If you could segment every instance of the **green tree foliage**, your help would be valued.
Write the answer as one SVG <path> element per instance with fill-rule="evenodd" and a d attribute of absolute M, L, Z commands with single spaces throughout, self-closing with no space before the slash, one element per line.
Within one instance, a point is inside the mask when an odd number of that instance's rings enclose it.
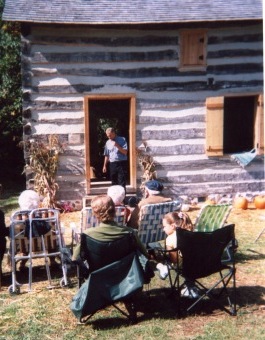
<path fill-rule="evenodd" d="M 0 166 L 0 180 L 8 174 L 10 181 L 13 177 L 22 173 L 23 169 L 23 152 L 18 146 L 18 145 L 22 138 L 22 116 L 21 112 L 22 104 L 21 75 L 20 48 L 20 27 L 19 23 L 5 22 L 2 19 L 2 15 L 4 7 L 4 1 L 0 0 L 0 86 Z"/>

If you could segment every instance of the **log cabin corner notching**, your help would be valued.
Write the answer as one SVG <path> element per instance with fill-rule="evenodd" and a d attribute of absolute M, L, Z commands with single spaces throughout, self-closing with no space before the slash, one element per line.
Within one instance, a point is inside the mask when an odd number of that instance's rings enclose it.
<path fill-rule="evenodd" d="M 210 194 L 231 194 L 248 191 L 255 192 L 264 190 L 264 163 L 263 66 L 262 0 L 202 0 L 194 1 L 180 0 L 118 1 L 96 0 L 51 0 L 44 2 L 40 0 L 6 0 L 2 20 L 22 22 L 22 68 L 24 99 L 23 110 L 23 123 L 31 128 L 24 131 L 24 138 L 44 138 L 53 133 L 57 134 L 67 142 L 67 149 L 60 159 L 58 178 L 60 188 L 58 198 L 64 200 L 78 200 L 89 194 L 105 193 L 108 182 L 95 181 L 94 163 L 103 163 L 102 149 L 93 154 L 92 150 L 97 146 L 95 138 L 100 117 L 114 119 L 123 129 L 120 133 L 126 135 L 129 144 L 128 193 L 137 192 L 142 174 L 137 162 L 135 149 L 144 142 L 155 161 L 158 177 L 163 181 L 167 195 L 206 196 Z M 248 166 L 242 167 L 230 156 L 255 149 L 256 157 Z"/>

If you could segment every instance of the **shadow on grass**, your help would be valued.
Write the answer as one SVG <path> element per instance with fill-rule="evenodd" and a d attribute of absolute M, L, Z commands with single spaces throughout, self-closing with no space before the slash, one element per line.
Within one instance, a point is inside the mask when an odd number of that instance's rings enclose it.
<path fill-rule="evenodd" d="M 237 263 L 241 263 L 252 260 L 264 260 L 265 258 L 265 254 L 264 254 L 249 248 L 245 250 L 246 252 L 237 252 L 235 255 L 236 264 Z M 246 253 L 247 251 L 249 253 Z"/>
<path fill-rule="evenodd" d="M 34 289 L 34 285 L 43 282 L 49 283 L 46 269 L 44 259 L 38 260 L 44 263 L 40 265 L 33 265 L 32 272 L 32 286 Z M 27 266 L 23 271 L 17 270 L 15 274 L 16 280 L 19 284 L 23 286 L 21 290 L 23 291 L 27 289 L 26 287 L 29 283 L 29 270 Z M 63 276 L 63 272 L 61 264 L 57 262 L 57 264 L 49 267 L 52 281 L 57 280 L 61 280 Z M 2 287 L 9 287 L 12 283 L 12 273 L 10 268 L 10 272 L 6 272 L 2 274 Z M 71 277 L 76 278 L 76 268 L 67 269 L 67 277 L 71 282 Z M 19 263 L 18 261 L 17 267 L 18 269 Z"/>
<path fill-rule="evenodd" d="M 153 320 L 175 320 L 179 318 L 184 318 L 188 315 L 185 313 L 178 314 L 177 295 L 172 295 L 167 281 L 165 281 L 165 287 L 159 288 L 149 289 L 145 285 L 145 290 L 137 295 L 135 300 L 135 304 L 138 316 L 138 324 Z M 264 306 L 265 287 L 259 286 L 238 286 L 236 289 L 238 314 L 246 312 L 246 308 L 250 310 L 259 306 Z M 118 313 L 113 307 L 111 307 L 97 312 L 83 327 L 90 325 L 92 327 L 99 330 L 120 328 L 132 324 L 123 315 Z M 219 315 L 224 313 L 215 303 L 208 299 L 201 301 L 190 315 L 208 317 Z M 48 282 L 45 266 L 37 266 L 33 268 L 33 287 L 38 282 Z M 55 268 L 51 268 L 51 274 L 53 279 L 62 278 L 62 271 L 60 267 Z M 28 284 L 28 271 L 18 274 L 17 278 L 19 283 Z M 5 273 L 3 277 L 2 285 L 8 287 L 11 283 L 11 273 Z M 181 311 L 190 304 L 191 300 L 186 298 L 181 298 Z M 77 276 L 74 268 L 67 272 L 70 279 Z M 120 304 L 122 308 L 124 304 Z"/>
<path fill-rule="evenodd" d="M 138 323 L 149 321 L 153 319 L 170 320 L 174 320 L 187 317 L 188 315 L 193 316 L 200 316 L 209 317 L 215 315 L 219 315 L 226 312 L 220 309 L 213 300 L 206 299 L 202 300 L 191 313 L 188 314 L 183 311 L 191 304 L 191 300 L 186 298 L 181 298 L 181 310 L 179 314 L 177 299 L 175 296 L 170 295 L 170 289 L 164 288 L 159 289 L 153 289 L 148 292 L 143 292 L 137 299 L 135 304 L 138 316 Z M 265 287 L 259 286 L 243 286 L 237 288 L 237 309 L 238 315 L 244 307 L 252 308 L 250 306 L 264 306 L 264 301 Z M 105 310 L 100 310 L 83 326 L 91 326 L 95 329 L 101 330 L 118 328 L 125 325 L 130 325 L 130 322 L 124 317 L 122 315 L 113 317 L 113 310 L 108 312 Z M 226 306 L 225 299 L 223 301 Z"/>

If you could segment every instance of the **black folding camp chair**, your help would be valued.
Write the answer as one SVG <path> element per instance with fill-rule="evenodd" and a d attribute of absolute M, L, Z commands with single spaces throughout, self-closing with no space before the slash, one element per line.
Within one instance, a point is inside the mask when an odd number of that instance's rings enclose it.
<path fill-rule="evenodd" d="M 172 266 L 168 260 L 165 260 L 169 270 L 169 279 L 171 290 L 177 292 L 179 311 L 182 311 L 182 300 L 186 296 L 189 302 L 186 311 L 189 312 L 197 306 L 203 299 L 210 299 L 217 303 L 219 307 L 227 312 L 231 315 L 236 315 L 236 288 L 235 273 L 236 273 L 234 256 L 232 251 L 231 261 L 229 264 L 222 261 L 223 252 L 229 243 L 233 245 L 235 241 L 234 228 L 234 224 L 231 224 L 211 232 L 192 232 L 182 229 L 177 229 L 177 248 L 172 251 L 179 251 L 178 260 L 176 266 Z M 168 258 L 168 251 L 164 250 L 159 251 Z M 175 278 L 173 278 L 173 272 L 175 272 Z M 191 291 L 186 295 L 187 290 Z"/>
<path fill-rule="evenodd" d="M 195 221 L 194 226 L 194 231 L 209 232 L 221 228 L 227 224 L 227 220 L 230 213 L 232 209 L 232 204 L 215 204 L 213 205 L 204 205 L 201 209 Z M 231 258 L 230 249 L 231 251 L 231 243 L 225 250 L 225 257 L 223 257 L 223 262 L 230 262 Z M 237 246 L 238 244 L 237 240 L 236 242 Z"/>
<path fill-rule="evenodd" d="M 129 233 L 121 238 L 111 242 L 98 241 L 83 233 L 81 236 L 81 250 L 80 255 L 83 262 L 87 264 L 86 279 L 73 299 L 71 306 L 71 310 L 81 323 L 85 323 L 98 311 L 110 305 L 114 307 L 132 322 L 136 322 L 136 313 L 132 298 L 135 293 L 141 290 L 145 282 L 144 278 L 143 269 L 139 261 L 139 257 L 135 249 L 133 234 Z M 125 302 L 126 311 L 120 308 L 116 303 L 120 301 Z"/>

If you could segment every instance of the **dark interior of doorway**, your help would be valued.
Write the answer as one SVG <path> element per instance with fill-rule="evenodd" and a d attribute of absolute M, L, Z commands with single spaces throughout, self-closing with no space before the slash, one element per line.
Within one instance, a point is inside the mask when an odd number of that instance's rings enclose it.
<path fill-rule="evenodd" d="M 107 140 L 105 130 L 109 127 L 113 127 L 116 131 L 117 134 L 126 138 L 129 147 L 129 123 L 130 103 L 130 99 L 90 99 L 88 103 L 89 113 L 89 133 L 90 165 L 93 169 L 93 176 L 91 172 L 91 182 L 100 182 L 109 181 L 109 176 L 102 173 L 104 157 L 103 153 L 105 144 Z M 127 182 L 129 185 L 129 167 L 128 165 L 127 178 Z M 129 154 L 127 164 L 129 165 Z"/>
<path fill-rule="evenodd" d="M 255 96 L 244 96 L 239 97 L 226 97 L 224 103 L 224 153 L 233 153 L 244 152 L 249 151 L 253 149 L 254 133 L 255 102 L 256 98 Z"/>

